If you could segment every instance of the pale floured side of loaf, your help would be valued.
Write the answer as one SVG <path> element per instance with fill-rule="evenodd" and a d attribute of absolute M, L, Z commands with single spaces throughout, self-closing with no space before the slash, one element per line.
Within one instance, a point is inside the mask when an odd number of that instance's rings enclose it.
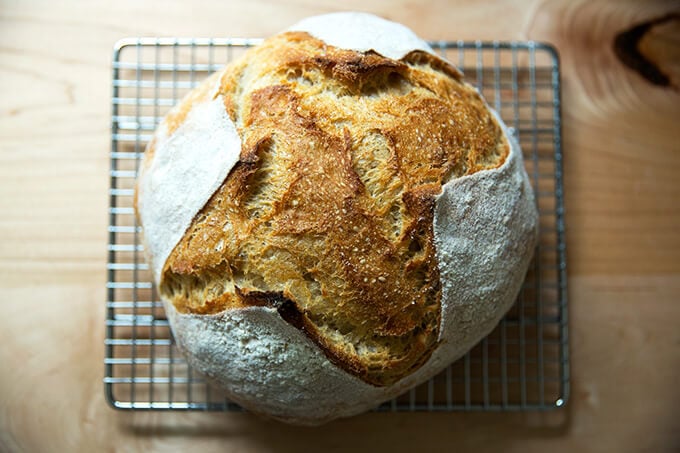
<path fill-rule="evenodd" d="M 369 385 L 332 364 L 316 345 L 297 329 L 285 322 L 274 308 L 256 307 L 225 311 L 214 315 L 199 315 L 178 313 L 172 304 L 166 303 L 166 312 L 180 349 L 184 351 L 190 364 L 226 390 L 227 397 L 256 413 L 291 423 L 311 425 L 321 424 L 337 417 L 347 417 L 366 410 L 388 397 L 388 389 Z"/>
<path fill-rule="evenodd" d="M 155 132 L 153 141 L 149 144 L 138 182 L 136 198 L 137 211 L 144 229 L 144 239 L 147 255 L 151 260 L 153 274 L 156 282 L 160 282 L 161 272 L 168 257 L 191 223 L 195 215 L 215 192 L 239 158 L 241 142 L 235 127 L 225 110 L 222 96 L 209 97 L 201 93 L 188 111 L 175 111 L 170 113 L 169 119 L 181 115 L 181 124 L 174 124 L 166 119 Z M 203 84 L 208 88 L 210 81 Z M 191 101 L 198 96 L 190 96 Z"/>
<path fill-rule="evenodd" d="M 344 49 L 353 50 L 361 52 L 374 51 L 384 56 L 397 60 L 415 50 L 419 50 L 434 54 L 431 47 L 408 28 L 400 24 L 380 18 L 370 14 L 358 12 L 340 12 L 307 18 L 290 27 L 288 31 L 303 31 L 325 42 L 329 45 Z"/>
<path fill-rule="evenodd" d="M 486 171 L 453 180 L 446 184 L 435 205 L 434 226 L 438 263 L 442 284 L 442 311 L 441 328 L 443 344 L 440 348 L 444 357 L 458 357 L 492 330 L 513 303 L 524 280 L 538 237 L 538 218 L 533 191 L 524 167 L 521 149 L 496 112 L 490 108 L 511 143 L 511 153 L 506 163 L 497 170 Z"/>

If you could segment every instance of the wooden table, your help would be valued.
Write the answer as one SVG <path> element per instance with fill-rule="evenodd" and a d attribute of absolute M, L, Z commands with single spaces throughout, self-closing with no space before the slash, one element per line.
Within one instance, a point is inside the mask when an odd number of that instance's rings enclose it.
<path fill-rule="evenodd" d="M 120 0 L 97 2 L 4 1 L 0 5 L 0 286 L 0 451 L 182 450 L 199 446 L 206 451 L 374 451 L 378 450 L 459 451 L 671 451 L 680 448 L 680 117 L 679 19 L 650 26 L 638 46 L 667 80 L 647 79 L 623 64 L 612 48 L 616 36 L 634 25 L 679 9 L 673 1 L 634 2 L 574 1 L 460 2 L 456 7 L 444 1 L 347 1 L 343 9 L 366 10 L 410 25 L 419 35 L 433 39 L 532 39 L 550 42 L 558 48 L 563 66 L 563 132 L 572 363 L 572 394 L 566 409 L 550 413 L 369 414 L 314 429 L 291 427 L 241 414 L 117 412 L 106 405 L 102 391 L 111 59 L 112 44 L 123 36 L 267 36 L 308 15 L 337 10 L 331 2 L 304 0 L 281 2 L 271 0 L 173 2 Z"/>

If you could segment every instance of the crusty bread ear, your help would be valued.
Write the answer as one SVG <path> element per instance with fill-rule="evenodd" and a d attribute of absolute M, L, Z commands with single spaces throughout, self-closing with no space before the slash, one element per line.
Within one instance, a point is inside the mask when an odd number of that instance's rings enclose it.
<path fill-rule="evenodd" d="M 165 218 L 159 213 L 166 197 L 149 195 L 154 190 L 191 190 L 194 183 L 201 195 L 169 215 L 185 225 L 180 234 L 168 235 L 161 248 L 156 246 L 164 234 L 154 233 L 155 242 L 146 245 L 177 341 L 192 364 L 221 384 L 233 399 L 258 412 L 297 423 L 315 423 L 364 410 L 433 375 L 490 331 L 514 300 L 531 257 L 536 237 L 537 214 L 519 149 L 495 114 L 453 66 L 423 48 L 406 52 L 398 59 L 386 57 L 374 48 L 363 51 L 339 48 L 306 32 L 290 31 L 269 39 L 211 78 L 179 104 L 166 119 L 147 152 L 140 183 L 139 210 L 144 230 L 161 231 Z M 186 170 L 193 180 L 177 181 L 177 166 L 168 172 L 168 165 L 189 166 L 191 156 L 209 160 L 205 150 L 214 148 L 222 173 L 202 164 L 212 181 Z M 201 138 L 207 132 L 216 130 L 217 141 Z"/>

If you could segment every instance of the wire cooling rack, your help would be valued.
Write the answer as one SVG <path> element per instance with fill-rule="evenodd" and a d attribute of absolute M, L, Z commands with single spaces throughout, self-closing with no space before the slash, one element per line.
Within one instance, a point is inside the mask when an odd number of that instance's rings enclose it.
<path fill-rule="evenodd" d="M 569 393 L 569 370 L 560 111 L 560 75 L 557 54 L 551 46 L 532 42 L 456 42 L 431 42 L 432 47 L 463 71 L 466 79 L 478 87 L 512 129 L 524 152 L 527 171 L 532 180 L 540 216 L 540 238 L 533 261 L 515 305 L 492 333 L 467 354 L 430 381 L 375 409 L 381 411 L 541 410 L 564 405 Z M 110 404 L 119 409 L 241 410 L 188 365 L 178 352 L 144 258 L 140 231 L 133 212 L 134 181 L 144 148 L 160 119 L 187 91 L 260 40 L 221 39 L 134 38 L 117 42 L 113 57 L 113 79 L 109 225 L 105 376 L 105 393 Z"/>

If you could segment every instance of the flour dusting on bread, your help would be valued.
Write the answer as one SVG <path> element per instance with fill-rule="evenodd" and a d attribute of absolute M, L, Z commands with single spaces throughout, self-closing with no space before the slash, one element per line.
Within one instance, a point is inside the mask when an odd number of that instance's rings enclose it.
<path fill-rule="evenodd" d="M 162 269 L 168 256 L 184 234 L 196 214 L 219 187 L 239 157 L 241 146 L 239 135 L 224 108 L 223 99 L 219 96 L 212 100 L 202 100 L 193 105 L 181 125 L 168 137 L 166 124 L 161 125 L 155 135 L 153 156 L 148 169 L 142 169 L 138 187 L 137 207 L 144 230 L 145 244 L 150 251 L 155 279 L 159 282 Z"/>
<path fill-rule="evenodd" d="M 340 12 L 319 16 L 309 17 L 288 28 L 288 31 L 301 31 L 306 32 L 334 47 L 361 52 L 374 51 L 384 56 L 398 60 L 414 50 L 420 50 L 434 54 L 432 48 L 405 26 L 370 14 L 357 12 Z"/>

